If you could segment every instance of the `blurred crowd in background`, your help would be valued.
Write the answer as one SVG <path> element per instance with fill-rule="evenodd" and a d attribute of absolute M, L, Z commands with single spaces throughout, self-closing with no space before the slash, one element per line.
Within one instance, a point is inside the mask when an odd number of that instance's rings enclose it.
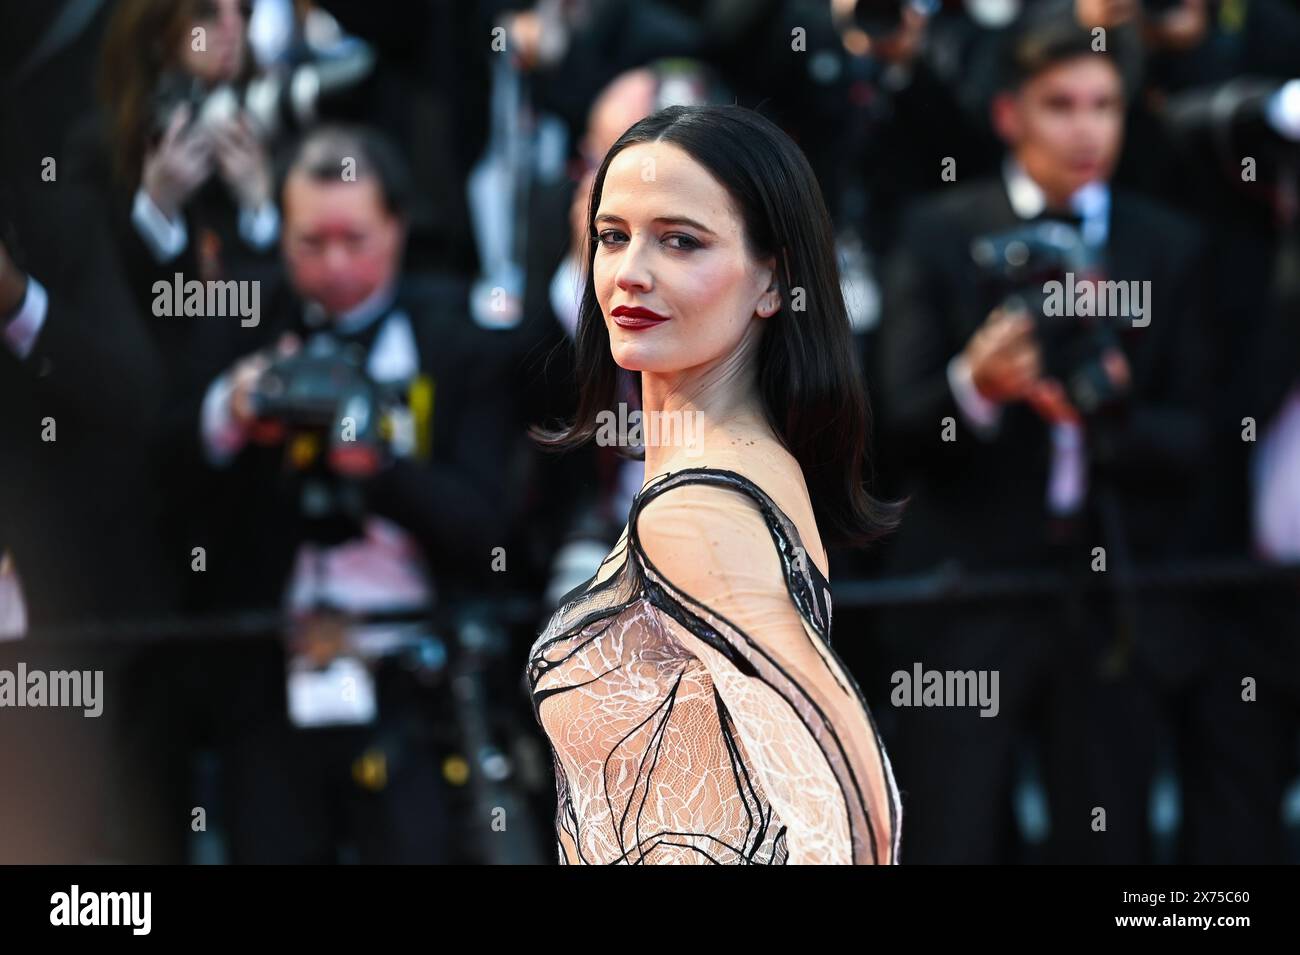
<path fill-rule="evenodd" d="M 836 648 L 864 685 L 903 791 L 903 862 L 1269 862 L 1300 859 L 1300 602 L 1291 565 L 1300 560 L 1300 5 L 1290 0 L 403 0 L 61 0 L 5 3 L 0 48 L 0 662 L 106 672 L 105 717 L 0 710 L 0 857 L 13 861 L 552 862 L 550 759 L 522 688 L 524 653 L 560 596 L 591 576 L 619 535 L 645 471 L 628 447 L 596 446 L 561 457 L 539 451 L 527 428 L 566 419 L 577 399 L 572 364 L 592 175 L 629 125 L 669 104 L 741 103 L 779 122 L 811 160 L 836 227 L 843 287 L 873 406 L 875 492 L 910 501 L 901 531 L 871 551 L 831 551 Z M 1042 289 L 1065 276 L 1150 290 L 1139 313 L 1122 322 L 1044 323 Z M 999 714 L 899 701 L 893 674 L 914 669 L 999 672 Z M 959 597 L 942 582 L 976 581 Z"/>

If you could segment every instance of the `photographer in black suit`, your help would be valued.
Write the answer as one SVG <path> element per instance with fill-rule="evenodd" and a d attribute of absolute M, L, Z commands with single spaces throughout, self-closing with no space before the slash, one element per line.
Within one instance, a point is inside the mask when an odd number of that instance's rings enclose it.
<path fill-rule="evenodd" d="M 436 730 L 403 683 L 389 700 L 381 658 L 411 630 L 356 625 L 351 615 L 429 605 L 458 587 L 490 584 L 494 548 L 505 543 L 513 442 L 505 363 L 490 335 L 469 321 L 463 289 L 416 288 L 402 278 L 407 178 L 401 158 L 382 138 L 362 129 L 322 127 L 308 133 L 290 156 L 282 182 L 283 252 L 289 288 L 272 294 L 256 325 L 207 317 L 199 328 L 204 350 L 227 366 L 206 388 L 196 427 L 214 479 L 201 517 L 206 607 L 219 610 L 285 608 L 295 617 L 287 652 L 274 645 L 240 654 L 226 680 L 180 661 L 179 698 L 196 686 L 215 725 L 227 790 L 232 861 L 334 861 L 346 845 L 364 861 L 445 861 L 449 856 L 449 808 L 429 734 Z M 157 721 L 172 703 L 193 704 L 159 695 Z"/>
<path fill-rule="evenodd" d="M 341 543 L 365 528 L 309 520 L 303 512 L 300 482 L 276 478 L 282 472 L 307 472 L 291 462 L 303 445 L 285 446 L 286 432 L 259 412 L 256 395 L 272 365 L 304 350 L 339 348 L 363 359 L 364 376 L 400 391 L 407 405 L 412 391 L 432 392 L 402 410 L 399 432 L 390 443 L 391 464 L 348 475 L 364 493 L 364 511 L 403 528 L 434 576 L 481 582 L 489 548 L 502 540 L 510 419 L 504 384 L 507 360 L 490 335 L 467 320 L 460 287 L 404 282 L 401 273 L 408 182 L 403 161 L 385 139 L 359 128 L 323 127 L 308 134 L 288 161 L 281 191 L 286 222 L 282 246 L 290 288 L 274 293 L 258 327 L 209 324 L 205 348 L 232 356 L 227 371 L 209 384 L 203 405 L 201 427 L 207 461 L 236 493 L 238 519 L 229 528 L 257 527 L 258 554 L 232 553 L 217 576 L 235 575 L 220 598 L 223 605 L 264 606 L 279 603 L 300 543 L 315 536 L 324 543 Z"/>
<path fill-rule="evenodd" d="M 1124 108 L 1122 71 L 1071 19 L 1029 21 L 1009 36 L 1007 88 L 993 102 L 993 122 L 1010 149 L 1001 178 L 962 186 L 914 208 L 889 270 L 876 373 L 889 456 L 906 474 L 913 505 L 888 558 L 893 572 L 931 571 L 944 563 L 970 573 L 1060 570 L 1082 581 L 1099 572 L 1101 547 L 1113 582 L 1129 563 L 1186 555 L 1195 545 L 1193 522 L 1186 520 L 1207 438 L 1198 390 L 1203 368 L 1202 242 L 1196 226 L 1162 207 L 1107 185 L 1120 148 Z M 910 811 L 902 857 L 917 862 L 1000 862 L 1014 859 L 1011 799 L 1026 736 L 1040 740 L 1055 860 L 1139 862 L 1145 850 L 1148 793 L 1157 743 L 1158 711 L 1148 683 L 1175 684 L 1203 661 L 1206 636 L 1189 623 L 1177 599 L 1165 602 L 1119 593 L 970 603 L 890 615 L 885 625 L 891 669 L 990 670 L 1000 673 L 1000 710 L 994 719 L 956 708 L 894 709 L 889 749 Z M 1030 315 L 1050 290 L 1041 275 L 1017 290 L 1004 281 L 1007 265 L 1032 256 L 1035 232 L 1005 242 L 1007 231 L 1046 221 L 1073 241 L 1089 271 L 1076 277 L 1105 306 L 1102 280 L 1127 293 L 1127 313 L 1104 320 L 1071 311 L 1046 319 Z"/>

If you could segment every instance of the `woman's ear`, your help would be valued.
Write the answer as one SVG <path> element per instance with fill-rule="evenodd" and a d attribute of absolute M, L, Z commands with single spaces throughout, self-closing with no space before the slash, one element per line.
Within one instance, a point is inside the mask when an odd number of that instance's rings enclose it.
<path fill-rule="evenodd" d="M 764 268 L 768 283 L 758 301 L 755 309 L 757 314 L 765 318 L 771 317 L 779 310 L 781 303 L 781 297 L 775 269 L 775 259 L 773 258 L 764 263 Z"/>

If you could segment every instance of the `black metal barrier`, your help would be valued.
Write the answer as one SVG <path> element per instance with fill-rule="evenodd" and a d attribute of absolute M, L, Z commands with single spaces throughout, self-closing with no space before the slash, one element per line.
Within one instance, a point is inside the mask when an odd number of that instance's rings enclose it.
<path fill-rule="evenodd" d="M 529 863 L 551 861 L 537 816 L 529 807 L 530 794 L 545 790 L 540 755 L 525 760 L 526 748 L 517 744 L 525 733 L 503 733 L 493 719 L 494 683 L 507 663 L 522 675 L 523 661 L 510 659 L 518 647 L 510 635 L 535 628 L 552 609 L 536 594 L 505 593 L 444 601 L 437 607 L 417 606 L 353 615 L 354 624 L 416 624 L 407 655 L 418 659 L 420 647 L 431 640 L 444 647 L 438 685 L 447 689 L 458 731 L 457 748 L 470 770 L 462 784 L 473 819 L 510 818 L 510 838 L 502 838 L 485 824 L 463 830 L 476 834 L 463 849 L 487 863 Z M 1300 564 L 1263 564 L 1243 559 L 1168 564 L 1092 573 L 1041 572 L 973 574 L 951 565 L 911 577 L 840 580 L 833 585 L 836 611 L 959 605 L 974 601 L 1007 602 L 1110 592 L 1121 601 L 1140 593 L 1293 592 L 1300 611 Z M 0 642 L 0 652 L 22 654 L 24 647 L 126 651 L 187 641 L 237 641 L 283 639 L 293 622 L 283 611 L 277 609 L 224 614 L 107 620 L 33 629 L 24 639 Z"/>
<path fill-rule="evenodd" d="M 942 566 L 931 572 L 907 577 L 841 580 L 832 583 L 835 609 L 864 609 L 1034 598 L 1077 592 L 1104 593 L 1121 588 L 1130 593 L 1224 590 L 1295 590 L 1300 601 L 1300 563 L 1267 564 L 1246 560 L 1179 561 L 1128 570 L 1069 575 L 1059 572 L 968 573 L 956 566 Z M 187 615 L 83 622 L 31 629 L 26 639 L 64 644 L 135 644 L 165 640 L 262 638 L 283 632 L 290 620 L 280 610 L 262 610 L 227 614 Z M 534 594 L 508 593 L 487 598 L 463 599 L 439 607 L 417 606 L 353 615 L 357 623 L 429 622 L 434 617 L 456 626 L 464 620 L 490 621 L 503 627 L 536 624 L 550 609 Z"/>

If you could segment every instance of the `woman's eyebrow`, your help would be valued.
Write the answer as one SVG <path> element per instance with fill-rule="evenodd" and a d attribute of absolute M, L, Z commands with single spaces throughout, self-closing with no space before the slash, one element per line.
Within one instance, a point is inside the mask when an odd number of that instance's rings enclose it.
<path fill-rule="evenodd" d="M 652 222 L 673 225 L 685 225 L 711 235 L 715 235 L 714 231 L 694 220 L 683 216 L 661 216 L 653 219 Z M 595 216 L 594 222 L 607 221 L 619 223 L 625 222 L 621 216 L 605 213 Z"/>

